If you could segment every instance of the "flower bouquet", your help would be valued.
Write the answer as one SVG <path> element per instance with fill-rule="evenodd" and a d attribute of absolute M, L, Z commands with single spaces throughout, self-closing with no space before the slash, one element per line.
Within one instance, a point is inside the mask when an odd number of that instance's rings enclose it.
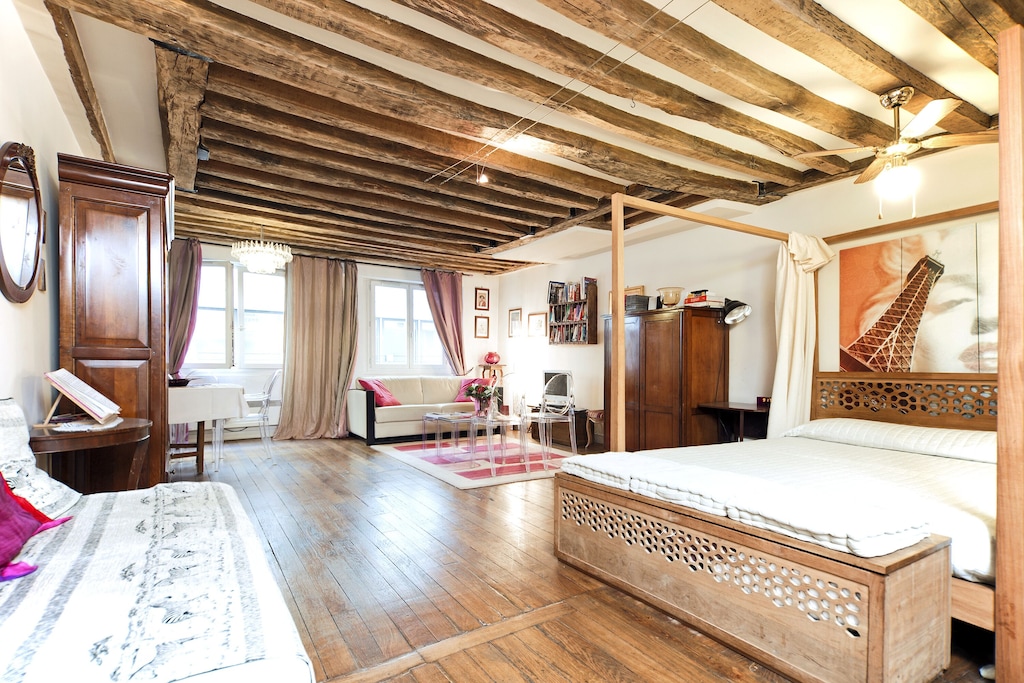
<path fill-rule="evenodd" d="M 473 400 L 476 408 L 476 414 L 479 416 L 485 416 L 488 414 L 493 397 L 495 393 L 495 387 L 488 382 L 474 382 L 467 385 L 464 390 L 464 395 Z"/>

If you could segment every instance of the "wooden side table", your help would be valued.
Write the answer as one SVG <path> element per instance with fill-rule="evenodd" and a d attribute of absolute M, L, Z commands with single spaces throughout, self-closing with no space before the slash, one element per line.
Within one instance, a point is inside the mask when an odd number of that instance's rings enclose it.
<path fill-rule="evenodd" d="M 698 404 L 698 408 L 705 411 L 717 413 L 728 441 L 743 441 L 747 430 L 745 423 L 746 416 L 751 415 L 756 421 L 755 425 L 757 432 L 753 435 L 757 438 L 762 438 L 766 435 L 769 406 L 761 407 L 755 404 L 731 402 L 711 402 Z M 734 426 L 731 432 L 724 419 L 727 415 Z"/>
<path fill-rule="evenodd" d="M 127 480 L 129 489 L 137 489 L 146 460 L 152 424 L 151 420 L 138 418 L 123 418 L 122 422 L 114 427 L 92 431 L 59 431 L 51 427 L 31 427 L 29 444 L 34 453 L 56 455 L 77 452 L 86 452 L 109 447 L 135 443 L 135 447 Z"/>

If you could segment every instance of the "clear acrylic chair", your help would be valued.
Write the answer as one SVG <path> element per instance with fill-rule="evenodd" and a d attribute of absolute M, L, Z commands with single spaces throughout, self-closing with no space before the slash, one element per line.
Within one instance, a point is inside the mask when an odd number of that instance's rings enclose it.
<path fill-rule="evenodd" d="M 552 428 L 555 423 L 566 423 L 568 427 L 572 455 L 578 455 L 576 436 L 574 394 L 572 378 L 570 374 L 563 373 L 552 376 L 545 387 L 539 412 L 530 415 L 531 420 L 538 423 L 538 432 L 545 469 L 547 468 L 552 446 Z M 554 393 L 554 387 L 566 387 L 564 404 L 561 400 L 556 404 L 549 403 L 548 395 Z"/>
<path fill-rule="evenodd" d="M 262 443 L 268 458 L 273 462 L 273 453 L 271 445 L 269 426 L 269 407 L 271 394 L 283 371 L 278 369 L 268 378 L 261 392 L 244 394 L 245 401 L 258 409 L 240 418 L 230 418 L 225 421 L 224 428 L 230 431 L 240 431 L 245 428 L 254 426 L 258 427 Z M 219 470 L 219 461 L 215 465 Z"/>

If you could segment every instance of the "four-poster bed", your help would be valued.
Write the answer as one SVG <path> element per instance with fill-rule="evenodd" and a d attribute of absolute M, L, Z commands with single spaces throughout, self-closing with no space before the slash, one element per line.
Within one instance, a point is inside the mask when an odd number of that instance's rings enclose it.
<path fill-rule="evenodd" d="M 812 418 L 856 412 L 869 419 L 962 428 L 998 430 L 996 556 L 997 588 L 950 578 L 943 539 L 936 537 L 868 563 L 733 522 L 710 518 L 678 505 L 660 503 L 561 473 L 556 480 L 556 555 L 571 562 L 719 637 L 740 650 L 769 661 L 785 673 L 805 680 L 896 680 L 911 670 L 926 678 L 937 660 L 927 644 L 916 645 L 917 634 L 939 631 L 948 651 L 948 618 L 929 610 L 914 586 L 931 585 L 930 601 L 952 606 L 952 616 L 996 631 L 996 666 L 1000 680 L 1024 680 L 1024 624 L 1018 623 L 1024 614 L 1024 458 L 1024 340 L 1018 332 L 1024 313 L 1024 30 L 1019 25 L 1000 34 L 1000 155 L 999 222 L 1000 264 L 999 325 L 1011 333 L 999 334 L 999 375 L 870 377 L 870 382 L 882 382 L 905 391 L 888 416 L 878 415 L 879 387 L 862 387 L 867 379 L 851 373 L 815 373 Z M 716 549 L 737 544 L 767 557 L 804 562 L 813 572 L 828 574 L 825 584 L 859 581 L 869 586 L 873 629 L 863 650 L 853 654 L 841 638 L 820 654 L 826 658 L 810 666 L 800 651 L 817 637 L 796 623 L 784 625 L 774 621 L 752 628 L 730 616 L 737 607 L 732 593 L 686 586 L 680 594 L 679 577 L 667 573 L 662 555 L 654 562 L 627 558 L 625 551 L 606 544 L 613 536 L 632 546 L 634 524 L 655 534 L 684 534 Z M 626 206 L 784 241 L 789 235 L 618 195 L 612 197 L 612 335 L 605 342 L 612 345 L 609 446 L 612 451 L 624 451 L 624 354 L 622 297 L 624 285 L 623 211 Z M 965 393 L 970 420 L 961 411 L 908 409 L 901 401 L 907 393 L 924 397 L 925 404 L 946 401 L 945 391 Z M 765 632 L 773 628 L 792 628 L 795 651 Z M 852 391 L 839 400 L 826 398 L 838 387 Z M 765 616 L 756 609 L 740 612 L 747 617 Z M 995 417 L 997 384 L 999 418 Z M 964 395 L 950 400 L 964 404 Z"/>

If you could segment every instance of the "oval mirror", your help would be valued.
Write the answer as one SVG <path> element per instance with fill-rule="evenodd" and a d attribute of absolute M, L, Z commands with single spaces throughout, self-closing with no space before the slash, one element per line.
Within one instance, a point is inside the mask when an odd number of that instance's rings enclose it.
<path fill-rule="evenodd" d="M 31 147 L 16 142 L 6 142 L 0 149 L 0 291 L 12 302 L 21 303 L 27 301 L 34 290 L 38 273 L 43 231 L 40 193 L 35 168 L 34 153 Z"/>

